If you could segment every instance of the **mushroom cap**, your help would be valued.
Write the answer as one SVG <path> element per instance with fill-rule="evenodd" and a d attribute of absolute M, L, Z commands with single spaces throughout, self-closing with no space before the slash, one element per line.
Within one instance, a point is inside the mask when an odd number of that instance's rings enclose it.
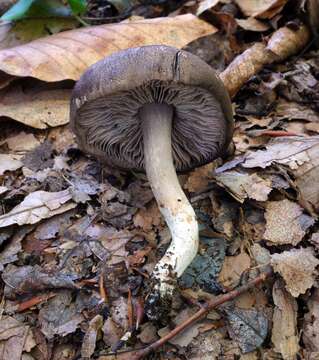
<path fill-rule="evenodd" d="M 185 171 L 207 163 L 223 155 L 230 143 L 233 131 L 233 120 L 231 102 L 225 86 L 210 66 L 193 54 L 169 46 L 151 45 L 119 51 L 95 63 L 81 76 L 72 93 L 70 113 L 70 123 L 81 149 L 99 158 L 109 165 L 125 169 L 144 170 L 143 139 L 139 110 L 147 103 L 166 103 L 174 107 L 174 115 L 172 123 L 172 149 L 174 161 L 177 171 Z"/>

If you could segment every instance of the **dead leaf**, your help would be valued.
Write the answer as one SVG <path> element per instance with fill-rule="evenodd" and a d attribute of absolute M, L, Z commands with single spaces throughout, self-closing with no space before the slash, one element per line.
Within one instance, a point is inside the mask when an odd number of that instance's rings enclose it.
<path fill-rule="evenodd" d="M 254 17 L 250 17 L 246 19 L 236 19 L 237 24 L 242 28 L 246 30 L 258 32 L 262 32 L 266 31 L 271 27 L 266 23 L 256 19 Z"/>
<path fill-rule="evenodd" d="M 27 326 L 12 317 L 8 316 L 3 316 L 0 321 L 0 356 L 1 360 L 21 360 L 23 350 L 31 350 L 35 345 L 34 340 L 32 343 L 32 333 L 29 326 Z"/>
<path fill-rule="evenodd" d="M 141 331 L 138 337 L 141 341 L 141 342 L 145 344 L 149 344 L 158 340 L 157 330 L 156 329 L 155 325 L 150 322 L 148 322 L 146 323 L 141 325 Z"/>
<path fill-rule="evenodd" d="M 311 296 L 307 303 L 308 308 L 308 312 L 305 314 L 303 328 L 303 334 L 302 339 L 306 346 L 306 349 L 312 352 L 319 352 L 319 289 L 315 289 L 314 293 Z"/>
<path fill-rule="evenodd" d="M 266 230 L 264 234 L 264 238 L 269 241 L 269 245 L 278 245 L 287 244 L 296 245 L 302 240 L 310 226 L 314 224 L 314 219 L 308 215 L 304 214 L 302 209 L 298 204 L 287 199 L 279 201 L 269 201 L 266 205 L 266 211 L 265 215 L 266 223 Z"/>
<path fill-rule="evenodd" d="M 113 346 L 120 340 L 122 333 L 122 329 L 119 328 L 114 322 L 111 317 L 108 317 L 105 321 L 102 329 L 104 336 L 103 334 L 103 339 L 104 343 L 108 346 Z"/>
<path fill-rule="evenodd" d="M 184 183 L 184 188 L 191 192 L 202 192 L 206 190 L 207 190 L 209 182 L 212 179 L 213 175 L 213 171 L 215 167 L 214 163 L 210 163 L 208 164 L 200 167 L 192 171 L 189 175 L 185 184 Z"/>
<path fill-rule="evenodd" d="M 290 292 L 292 296 L 297 297 L 301 294 L 305 293 L 307 289 L 311 288 L 314 284 L 317 273 L 316 268 L 319 264 L 319 259 L 317 259 L 312 248 L 308 247 L 309 248 L 292 249 L 288 251 L 285 251 L 279 254 L 275 254 L 271 255 L 271 264 L 276 272 L 277 272 L 285 279 L 286 289 Z"/>
<path fill-rule="evenodd" d="M 91 358 L 94 352 L 96 346 L 97 336 L 98 332 L 101 330 L 103 323 L 103 318 L 101 315 L 97 315 L 92 319 L 90 320 L 88 329 L 87 330 L 84 336 L 82 344 L 81 352 L 81 356 L 84 358 Z"/>
<path fill-rule="evenodd" d="M 203 13 L 203 12 L 212 8 L 218 4 L 220 0 L 201 0 L 201 1 L 198 7 L 196 14 L 198 16 Z"/>
<path fill-rule="evenodd" d="M 284 6 L 288 0 L 262 0 L 264 1 L 256 0 L 235 0 L 235 1 L 245 15 L 248 16 L 263 18 L 265 19 L 274 17 L 276 14 L 280 13 Z"/>
<path fill-rule="evenodd" d="M 282 98 L 279 98 L 276 103 L 275 114 L 276 119 L 281 119 L 279 120 L 286 119 L 291 120 L 295 119 L 299 120 L 303 120 L 311 122 L 319 123 L 319 114 L 313 110 L 308 106 L 295 102 L 287 101 Z"/>
<path fill-rule="evenodd" d="M 216 180 L 218 184 L 226 188 L 235 199 L 242 203 L 244 202 L 246 198 L 250 198 L 259 201 L 266 201 L 268 198 L 268 196 L 272 189 L 270 180 L 265 180 L 259 176 L 255 173 L 251 174 L 246 173 L 242 173 L 235 171 L 225 171 L 227 172 L 220 173 L 215 176 L 215 180 Z"/>
<path fill-rule="evenodd" d="M 0 117 L 8 117 L 31 127 L 39 129 L 44 129 L 50 126 L 50 127 L 59 126 L 68 123 L 69 119 L 69 101 L 71 90 L 69 89 L 58 89 L 48 90 L 33 88 L 28 88 L 24 89 L 20 86 L 15 85 L 1 90 L 0 93 Z"/>
<path fill-rule="evenodd" d="M 32 150 L 38 146 L 40 145 L 40 143 L 35 137 L 32 133 L 27 133 L 23 131 L 13 136 L 8 137 L 5 141 L 7 144 L 10 150 L 14 152 L 24 152 Z"/>
<path fill-rule="evenodd" d="M 224 261 L 223 266 L 218 279 L 221 284 L 226 288 L 233 288 L 238 285 L 242 274 L 246 270 L 250 268 L 251 261 L 249 256 L 244 252 L 243 252 L 236 256 L 227 256 Z"/>
<path fill-rule="evenodd" d="M 15 159 L 13 155 L 7 154 L 0 154 L 0 175 L 2 175 L 7 171 L 14 171 L 22 167 L 23 165 L 23 163 L 19 160 Z"/>
<path fill-rule="evenodd" d="M 161 214 L 155 201 L 154 201 L 148 205 L 147 208 L 139 210 L 134 217 L 133 222 L 134 220 L 134 226 L 142 228 L 145 232 L 152 230 L 153 226 L 159 226 L 163 220 Z"/>
<path fill-rule="evenodd" d="M 274 285 L 273 290 L 273 298 L 275 306 L 273 317 L 273 322 L 272 335 L 271 339 L 274 345 L 275 351 L 280 353 L 284 360 L 289 360 L 294 359 L 299 349 L 299 341 L 297 327 L 297 310 L 298 308 L 296 300 L 283 288 L 281 281 L 277 280 Z"/>
<path fill-rule="evenodd" d="M 36 40 L 21 46 L 0 51 L 0 70 L 10 75 L 23 77 L 30 76 L 45 81 L 59 81 L 69 79 L 77 80 L 84 71 L 92 64 L 118 50 L 144 45 L 157 44 L 162 44 L 181 47 L 198 38 L 217 32 L 216 28 L 190 14 L 173 17 L 168 17 L 149 19 L 90 27 L 86 27 L 57 34 Z"/>
<path fill-rule="evenodd" d="M 71 202 L 67 203 L 72 197 L 69 189 L 58 192 L 53 192 L 37 191 L 27 195 L 23 201 L 8 213 L 0 216 L 0 228 L 14 224 L 22 225 L 27 224 L 34 224 L 42 220 L 67 211 L 75 207 L 77 205 Z"/>

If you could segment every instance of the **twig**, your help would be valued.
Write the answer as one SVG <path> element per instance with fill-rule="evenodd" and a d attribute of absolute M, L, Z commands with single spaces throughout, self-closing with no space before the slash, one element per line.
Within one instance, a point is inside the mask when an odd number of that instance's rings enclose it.
<path fill-rule="evenodd" d="M 265 281 L 272 273 L 272 269 L 269 267 L 262 273 L 254 279 L 246 284 L 239 287 L 231 291 L 226 294 L 218 296 L 218 297 L 203 304 L 201 308 L 192 316 L 174 329 L 165 336 L 153 343 L 146 347 L 142 349 L 130 352 L 120 353 L 117 354 L 117 360 L 139 360 L 141 359 L 155 350 L 156 350 L 171 339 L 180 333 L 189 326 L 193 324 L 200 319 L 207 315 L 208 312 L 222 304 L 228 301 L 235 299 L 243 293 L 252 288 Z"/>

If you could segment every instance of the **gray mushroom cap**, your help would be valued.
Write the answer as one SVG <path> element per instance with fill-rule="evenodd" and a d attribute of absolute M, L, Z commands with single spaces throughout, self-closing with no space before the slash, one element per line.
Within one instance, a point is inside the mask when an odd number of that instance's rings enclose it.
<path fill-rule="evenodd" d="M 207 163 L 222 155 L 227 149 L 231 140 L 233 129 L 233 121 L 231 103 L 226 89 L 212 68 L 195 55 L 172 47 L 157 45 L 152 45 L 120 51 L 105 58 L 90 67 L 82 76 L 74 88 L 71 101 L 70 121 L 80 147 L 110 165 L 125 169 L 144 170 L 143 139 L 139 112 L 143 105 L 150 103 L 166 103 L 174 108 L 174 114 L 172 126 L 172 149 L 175 166 L 178 171 L 185 171 Z"/>

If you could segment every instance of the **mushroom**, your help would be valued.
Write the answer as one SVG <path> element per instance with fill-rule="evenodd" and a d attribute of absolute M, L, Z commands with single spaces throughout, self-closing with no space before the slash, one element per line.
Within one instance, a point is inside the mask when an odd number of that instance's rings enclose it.
<path fill-rule="evenodd" d="M 169 46 L 152 45 L 120 51 L 105 58 L 93 65 L 85 72 L 77 83 L 72 94 L 70 116 L 71 125 L 76 135 L 79 147 L 111 166 L 129 170 L 145 171 L 160 210 L 171 232 L 172 240 L 168 249 L 153 271 L 153 289 L 148 298 L 147 312 L 150 318 L 159 318 L 162 309 L 170 303 L 175 288 L 176 278 L 180 277 L 196 255 L 198 248 L 198 226 L 195 214 L 180 185 L 176 172 L 183 172 L 205 164 L 223 155 L 230 145 L 233 129 L 233 121 L 231 103 L 225 87 L 212 68 L 195 55 Z"/>

